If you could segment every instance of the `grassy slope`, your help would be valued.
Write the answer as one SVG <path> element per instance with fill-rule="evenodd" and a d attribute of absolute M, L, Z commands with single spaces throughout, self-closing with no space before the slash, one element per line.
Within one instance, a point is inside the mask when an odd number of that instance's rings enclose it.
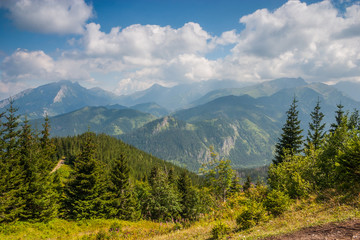
<path fill-rule="evenodd" d="M 305 227 L 320 225 L 331 222 L 336 222 L 348 219 L 360 219 L 359 201 L 357 207 L 335 203 L 318 203 L 313 199 L 303 201 L 298 201 L 293 204 L 290 209 L 281 216 L 270 220 L 246 231 L 237 232 L 235 220 L 237 213 L 234 209 L 220 209 L 212 214 L 205 217 L 188 228 L 180 230 L 176 230 L 179 225 L 175 223 L 157 223 L 148 221 L 130 222 L 115 220 L 90 220 L 73 222 L 57 219 L 53 220 L 48 223 L 37 223 L 19 222 L 11 224 L 0 225 L 0 239 L 6 240 L 15 239 L 114 239 L 169 239 L 173 240 L 184 239 L 211 239 L 211 229 L 215 225 L 216 221 L 220 219 L 231 227 L 232 231 L 229 235 L 227 239 L 259 239 L 296 231 Z M 116 232 L 109 232 L 110 226 L 115 223 L 122 225 L 122 231 Z M 110 238 L 99 238 L 101 234 Z"/>

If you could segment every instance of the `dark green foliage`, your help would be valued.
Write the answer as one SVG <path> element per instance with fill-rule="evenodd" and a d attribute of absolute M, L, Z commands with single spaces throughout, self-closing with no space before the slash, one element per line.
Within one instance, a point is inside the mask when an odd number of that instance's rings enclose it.
<path fill-rule="evenodd" d="M 356 132 L 351 139 L 349 139 L 348 143 L 345 148 L 343 152 L 339 154 L 336 165 L 337 171 L 337 183 L 341 189 L 354 193 L 358 193 L 360 190 L 360 143 L 359 132 Z"/>
<path fill-rule="evenodd" d="M 23 123 L 19 126 L 19 116 L 16 114 L 17 110 L 14 106 L 14 102 L 10 100 L 10 104 L 6 114 L 2 114 L 1 117 L 5 117 L 6 121 L 1 123 L 0 152 L 1 157 L 0 164 L 0 171 L 1 175 L 0 186 L 0 222 L 10 222 L 18 219 L 23 220 L 45 221 L 50 219 L 57 215 L 57 205 L 54 193 L 52 187 L 52 177 L 49 170 L 52 166 L 46 160 L 52 156 L 54 152 L 49 149 L 44 150 L 47 146 L 41 144 L 41 139 L 31 129 L 26 117 Z M 45 134 L 49 129 L 44 129 L 42 133 Z"/>
<path fill-rule="evenodd" d="M 230 233 L 231 229 L 230 228 L 226 223 L 220 221 L 218 222 L 217 222 L 215 226 L 211 229 L 212 239 L 223 239 L 226 235 Z"/>
<path fill-rule="evenodd" d="M 135 220 L 138 218 L 137 205 L 136 200 L 132 193 L 132 190 L 130 184 L 130 179 L 129 175 L 130 171 L 126 160 L 124 156 L 120 155 L 115 161 L 110 171 L 108 185 L 108 197 L 107 210 L 108 214 L 107 217 L 112 218 L 117 218 L 125 220 Z"/>
<path fill-rule="evenodd" d="M 302 130 L 300 127 L 300 122 L 298 118 L 299 111 L 297 109 L 297 101 L 295 97 L 294 97 L 293 101 L 289 109 L 286 113 L 287 113 L 287 117 L 286 122 L 283 127 L 281 136 L 278 140 L 278 142 L 275 147 L 276 148 L 275 153 L 274 164 L 278 164 L 282 162 L 284 158 L 284 151 L 288 151 L 292 155 L 297 154 L 301 152 L 301 148 L 303 143 L 301 134 Z"/>
<path fill-rule="evenodd" d="M 260 222 L 262 221 L 266 221 L 268 218 L 265 208 L 264 209 L 263 204 L 253 200 L 249 200 L 246 204 L 245 208 L 243 209 L 241 213 L 237 216 L 236 221 L 240 230 L 245 230 L 255 226 Z"/>
<path fill-rule="evenodd" d="M 0 193 L 0 222 L 9 222 L 20 218 L 23 213 L 25 205 L 25 200 L 22 198 L 26 192 L 26 186 L 24 186 L 24 178 L 23 167 L 20 162 L 19 139 L 20 131 L 18 128 L 19 123 L 18 122 L 19 117 L 16 113 L 18 109 L 14 107 L 14 102 L 10 99 L 10 104 L 7 110 L 6 114 L 4 114 L 5 122 L 2 123 L 2 130 L 1 143 L 2 147 L 1 152 L 1 167 L 0 174 L 1 172 Z"/>
<path fill-rule="evenodd" d="M 330 127 L 331 127 L 330 132 L 332 132 L 333 133 L 340 125 L 342 121 L 344 115 L 344 111 L 343 110 L 344 107 L 340 102 L 337 106 L 338 109 L 337 110 L 335 113 L 336 113 L 335 118 L 335 123 L 332 123 Z"/>
<path fill-rule="evenodd" d="M 188 174 L 184 172 L 180 176 L 177 182 L 177 188 L 179 192 L 180 196 L 181 212 L 181 217 L 185 219 L 196 220 L 201 212 L 200 204 L 200 200 L 196 190 L 192 185 L 191 179 L 189 178 Z"/>
<path fill-rule="evenodd" d="M 246 180 L 244 184 L 243 185 L 243 191 L 246 192 L 250 189 L 251 185 L 251 177 L 248 175 L 246 178 Z"/>
<path fill-rule="evenodd" d="M 324 127 L 325 129 L 325 123 L 322 123 L 323 117 L 324 119 L 324 114 L 320 111 L 321 107 L 320 106 L 320 101 L 318 98 L 318 101 L 313 111 L 310 115 L 311 115 L 312 122 L 309 123 L 309 127 L 306 146 L 308 150 L 310 148 L 310 144 L 312 144 L 315 150 L 319 149 L 323 141 L 325 134 Z"/>
<path fill-rule="evenodd" d="M 100 196 L 100 171 L 99 166 L 95 159 L 96 147 L 94 143 L 92 134 L 88 132 L 86 135 L 86 139 L 81 151 L 74 163 L 74 172 L 71 174 L 70 179 L 66 187 L 66 203 L 69 217 L 75 219 L 87 219 L 101 216 L 100 215 L 100 205 L 101 207 Z"/>
<path fill-rule="evenodd" d="M 281 191 L 272 189 L 267 195 L 264 202 L 264 206 L 272 215 L 277 216 L 281 215 L 281 214 L 287 210 L 290 204 L 290 199 L 288 195 Z"/>
<path fill-rule="evenodd" d="M 128 161 L 129 168 L 131 169 L 129 173 L 131 179 L 143 180 L 144 179 L 149 179 L 151 169 L 154 167 L 170 169 L 173 169 L 175 177 L 179 175 L 184 171 L 188 173 L 194 184 L 199 184 L 202 180 L 199 176 L 184 169 L 139 150 L 134 147 L 129 145 L 118 139 L 104 134 L 99 135 L 94 135 L 93 139 L 96 145 L 97 145 L 96 152 L 97 161 L 107 166 L 111 166 L 113 162 L 118 156 L 123 155 Z M 85 134 L 76 137 L 54 138 L 54 142 L 56 146 L 58 159 L 65 156 L 68 164 L 73 165 L 73 161 L 79 153 L 81 145 L 85 142 Z M 104 170 L 108 171 L 109 167 L 104 167 Z"/>
<path fill-rule="evenodd" d="M 33 135 L 26 119 L 23 124 L 19 140 L 20 152 L 20 162 L 23 167 L 24 181 L 24 185 L 26 188 L 26 192 L 23 197 L 25 201 L 24 212 L 21 217 L 21 219 L 34 219 L 43 221 L 51 219 L 57 215 L 56 197 L 52 187 L 53 182 L 49 174 L 47 158 L 51 156 L 51 152 L 46 152 L 43 150 L 45 146 L 41 144 L 41 140 L 36 139 Z M 45 128 L 44 131 L 48 131 Z M 47 168 L 43 167 L 47 165 Z"/>
<path fill-rule="evenodd" d="M 152 176 L 152 179 L 150 183 L 150 193 L 149 206 L 150 218 L 152 219 L 169 220 L 179 218 L 181 211 L 181 207 L 179 194 L 177 190 L 173 184 L 169 183 L 168 178 L 168 174 L 164 171 L 159 169 L 157 172 L 157 175 Z"/>
<path fill-rule="evenodd" d="M 350 130 L 357 129 L 355 130 L 360 130 L 360 121 L 359 110 L 355 109 L 354 108 L 354 112 L 350 115 L 348 123 L 348 127 Z"/>
<path fill-rule="evenodd" d="M 236 175 L 235 175 L 232 180 L 229 191 L 229 195 L 233 195 L 240 192 L 242 188 L 242 186 L 241 186 L 239 177 Z"/>

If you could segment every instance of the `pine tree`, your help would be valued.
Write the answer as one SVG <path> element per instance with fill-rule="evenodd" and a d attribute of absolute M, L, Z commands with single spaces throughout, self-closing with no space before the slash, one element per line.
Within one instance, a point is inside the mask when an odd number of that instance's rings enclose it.
<path fill-rule="evenodd" d="M 232 195 L 233 195 L 240 192 L 241 190 L 240 179 L 237 174 L 233 177 L 229 191 L 229 194 Z"/>
<path fill-rule="evenodd" d="M 53 167 L 54 163 L 53 162 L 53 157 L 55 156 L 56 148 L 54 144 L 52 139 L 50 137 L 50 128 L 49 119 L 47 115 L 44 120 L 43 129 L 41 132 L 40 142 L 40 146 L 42 151 L 42 160 L 41 165 L 40 167 L 45 171 L 50 172 Z"/>
<path fill-rule="evenodd" d="M 199 212 L 197 207 L 199 200 L 197 196 L 196 192 L 192 185 L 192 181 L 191 180 L 186 172 L 183 172 L 180 176 L 177 182 L 177 187 L 180 194 L 181 213 L 181 217 L 185 219 L 195 220 L 198 216 Z"/>
<path fill-rule="evenodd" d="M 320 104 L 320 100 L 318 99 L 317 103 L 313 111 L 310 115 L 311 115 L 312 121 L 313 122 L 309 123 L 309 127 L 307 139 L 306 148 L 310 149 L 310 144 L 312 144 L 315 150 L 319 149 L 320 146 L 324 138 L 325 134 L 324 130 L 325 126 L 325 122 L 324 124 L 322 124 L 322 120 L 324 116 L 324 114 L 319 110 L 321 109 Z"/>
<path fill-rule="evenodd" d="M 176 218 L 178 218 L 181 212 L 181 207 L 179 194 L 175 186 L 168 181 L 168 176 L 166 172 L 157 168 L 153 168 L 152 172 L 157 174 L 152 174 L 150 184 L 151 189 L 150 192 L 151 195 L 148 204 L 151 219 L 166 220 L 170 220 Z"/>
<path fill-rule="evenodd" d="M 243 191 L 246 192 L 251 188 L 251 177 L 248 175 L 246 180 L 244 184 L 243 185 Z"/>
<path fill-rule="evenodd" d="M 100 200 L 99 198 L 100 192 L 99 172 L 95 158 L 96 147 L 93 141 L 91 133 L 87 132 L 85 135 L 85 142 L 82 147 L 80 155 L 76 159 L 74 163 L 74 170 L 66 187 L 66 207 L 69 211 L 68 216 L 74 219 L 88 219 L 98 217 L 100 214 Z"/>
<path fill-rule="evenodd" d="M 355 109 L 354 108 L 354 112 L 351 115 L 349 119 L 348 126 L 349 130 L 351 130 L 355 129 L 360 130 L 360 123 L 359 110 Z"/>
<path fill-rule="evenodd" d="M 344 107 L 340 102 L 337 106 L 337 111 L 335 111 L 336 115 L 335 116 L 335 120 L 336 122 L 331 124 L 331 125 L 330 128 L 331 126 L 330 132 L 332 133 L 336 132 L 335 131 L 340 125 L 342 121 L 344 114 L 343 107 Z"/>
<path fill-rule="evenodd" d="M 109 200 L 108 209 L 110 217 L 114 217 L 125 220 L 133 220 L 139 217 L 136 208 L 136 201 L 131 191 L 129 175 L 130 169 L 124 156 L 120 155 L 115 161 L 114 165 L 110 172 L 110 182 L 108 190 L 110 199 Z"/>
<path fill-rule="evenodd" d="M 289 109 L 286 113 L 287 113 L 287 118 L 286 122 L 283 127 L 281 136 L 278 140 L 278 142 L 275 147 L 275 157 L 273 161 L 274 165 L 282 162 L 284 158 L 285 152 L 287 152 L 292 155 L 299 153 L 302 149 L 301 148 L 303 143 L 301 134 L 303 130 L 300 127 L 300 120 L 298 120 L 298 116 L 299 112 L 297 109 L 297 101 L 295 97 L 294 97 L 293 101 Z"/>
<path fill-rule="evenodd" d="M 18 124 L 19 117 L 16 113 L 17 109 L 14 105 L 14 101 L 10 98 L 9 106 L 5 115 L 5 121 L 3 124 L 1 145 L 3 145 L 1 161 L 1 182 L 0 205 L 0 222 L 10 222 L 19 219 L 24 212 L 25 201 L 22 197 L 26 191 L 26 187 L 24 183 L 23 169 L 20 163 L 19 138 L 20 132 L 18 128 L 19 122 Z"/>

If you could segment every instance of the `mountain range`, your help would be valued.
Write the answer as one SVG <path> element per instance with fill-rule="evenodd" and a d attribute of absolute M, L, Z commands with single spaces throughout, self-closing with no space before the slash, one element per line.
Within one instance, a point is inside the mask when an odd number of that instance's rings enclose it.
<path fill-rule="evenodd" d="M 20 106 L 20 113 L 25 114 L 33 118 L 49 114 L 52 128 L 51 132 L 52 136 L 63 136 L 80 134 L 88 130 L 119 137 L 124 141 L 155 156 L 196 171 L 209 159 L 209 147 L 214 146 L 215 150 L 222 156 L 230 159 L 234 167 L 239 168 L 261 166 L 269 164 L 272 159 L 274 147 L 285 119 L 287 111 L 294 97 L 298 100 L 299 117 L 304 130 L 303 135 L 307 134 L 306 130 L 310 119 L 310 114 L 319 99 L 321 103 L 321 109 L 325 116 L 324 120 L 328 128 L 334 120 L 336 105 L 340 103 L 345 106 L 345 110 L 351 111 L 355 108 L 360 109 L 360 103 L 351 98 L 351 92 L 342 89 L 345 93 L 339 90 L 341 85 L 330 86 L 322 83 L 308 83 L 300 78 L 284 78 L 244 87 L 228 87 L 224 84 L 225 88 L 214 90 L 207 84 L 209 91 L 201 95 L 203 84 L 191 86 L 199 89 L 185 93 L 186 85 L 169 88 L 156 85 L 147 90 L 127 96 L 116 96 L 100 89 L 85 89 L 78 84 L 65 81 L 43 86 L 23 92 L 14 97 L 16 105 Z M 33 120 L 32 125 L 39 126 L 43 120 Z M 172 109 L 180 106 L 184 108 L 171 112 L 167 109 Z M 173 99 L 177 99 L 178 105 L 171 103 Z M 228 81 L 229 85 L 237 85 Z M 193 95 L 198 92 L 197 99 Z M 5 105 L 5 99 L 0 104 Z M 168 104 L 164 104 L 168 97 Z M 351 85 L 353 89 L 357 85 Z M 161 107 L 165 105 L 170 108 Z M 162 104 L 158 104 L 159 99 Z"/>

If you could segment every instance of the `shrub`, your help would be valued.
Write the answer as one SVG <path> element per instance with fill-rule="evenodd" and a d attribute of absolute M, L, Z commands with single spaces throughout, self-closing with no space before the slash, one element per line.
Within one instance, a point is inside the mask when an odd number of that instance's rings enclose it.
<path fill-rule="evenodd" d="M 288 195 L 281 191 L 277 190 L 273 190 L 269 192 L 264 202 L 264 205 L 268 212 L 269 211 L 272 215 L 276 216 L 278 216 L 280 215 L 287 210 L 290 204 L 290 198 Z"/>
<path fill-rule="evenodd" d="M 262 221 L 266 221 L 268 218 L 265 209 L 262 204 L 255 201 L 252 201 L 248 202 L 244 209 L 238 216 L 236 219 L 236 223 L 238 224 L 240 230 L 245 230 L 255 226 Z"/>
<path fill-rule="evenodd" d="M 296 156 L 286 155 L 284 161 L 281 163 L 276 165 L 272 164 L 269 169 L 269 184 L 271 188 L 276 189 L 282 191 L 286 193 L 292 198 L 305 197 L 309 195 L 313 189 L 313 184 L 312 182 L 315 174 L 314 173 L 316 169 L 313 166 L 313 162 L 311 158 L 307 156 Z"/>
<path fill-rule="evenodd" d="M 221 239 L 225 237 L 230 231 L 230 227 L 225 223 L 219 221 L 212 229 L 211 234 L 212 232 L 212 238 L 215 239 Z"/>
<path fill-rule="evenodd" d="M 110 239 L 109 235 L 103 230 L 100 230 L 96 235 L 95 239 L 98 240 L 105 240 Z"/>

